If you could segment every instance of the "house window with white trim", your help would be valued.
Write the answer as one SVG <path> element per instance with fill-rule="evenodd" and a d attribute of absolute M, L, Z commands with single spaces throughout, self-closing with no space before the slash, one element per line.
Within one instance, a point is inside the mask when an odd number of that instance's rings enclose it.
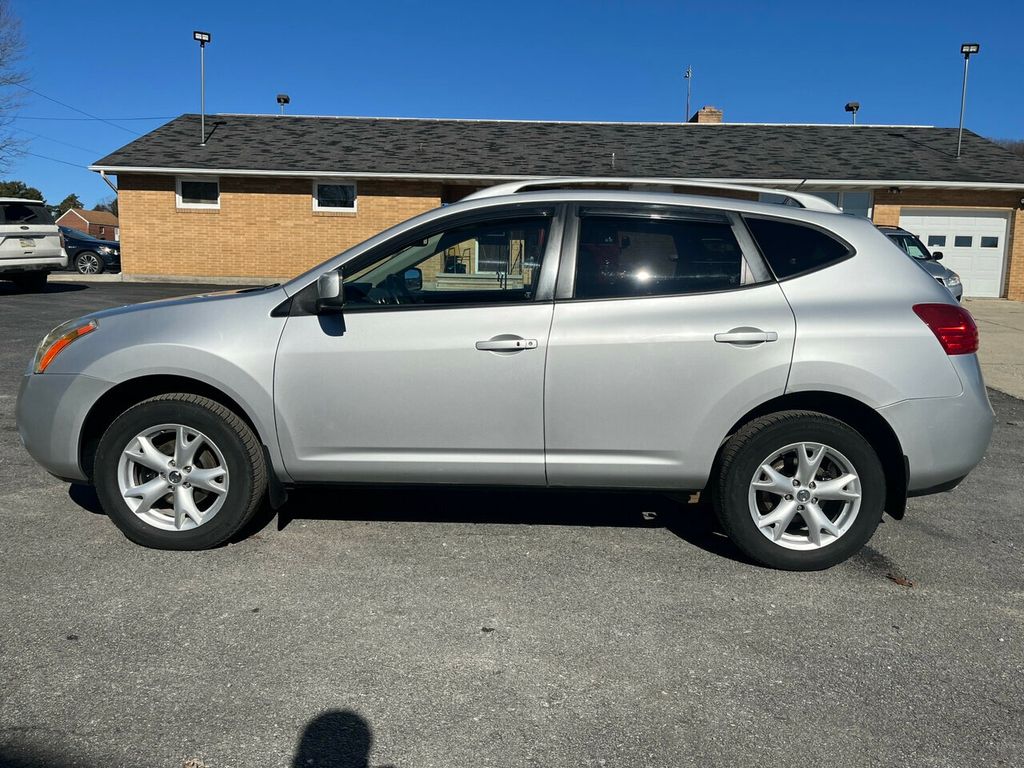
<path fill-rule="evenodd" d="M 821 191 L 807 190 L 809 194 L 815 195 L 832 203 L 841 209 L 844 213 L 870 219 L 872 212 L 872 193 L 868 191 Z"/>
<path fill-rule="evenodd" d="M 828 191 L 808 190 L 804 189 L 799 191 L 819 197 L 837 206 L 846 214 L 871 219 L 873 207 L 873 196 L 871 191 Z M 784 202 L 785 198 L 780 195 L 771 193 L 762 193 L 758 199 L 763 202 Z"/>
<path fill-rule="evenodd" d="M 186 177 L 176 177 L 176 202 L 178 208 L 199 209 L 219 209 L 220 205 L 219 198 L 219 178 L 201 177 L 192 178 Z"/>
<path fill-rule="evenodd" d="M 352 182 L 328 181 L 316 181 L 313 185 L 313 210 L 329 212 L 355 212 L 357 207 L 357 193 L 356 184 Z"/>

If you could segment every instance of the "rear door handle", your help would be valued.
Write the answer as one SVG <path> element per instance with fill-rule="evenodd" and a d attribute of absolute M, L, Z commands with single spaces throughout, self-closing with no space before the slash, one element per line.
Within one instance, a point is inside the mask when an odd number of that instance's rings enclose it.
<path fill-rule="evenodd" d="M 773 331 L 763 331 L 759 329 L 749 328 L 737 328 L 727 332 L 717 333 L 714 336 L 714 340 L 719 343 L 742 344 L 754 344 L 768 342 L 773 342 L 778 340 L 778 333 Z"/>
<path fill-rule="evenodd" d="M 511 338 L 504 339 L 495 339 L 476 342 L 475 346 L 477 350 L 488 351 L 514 351 L 532 349 L 538 348 L 538 341 L 535 339 Z"/>

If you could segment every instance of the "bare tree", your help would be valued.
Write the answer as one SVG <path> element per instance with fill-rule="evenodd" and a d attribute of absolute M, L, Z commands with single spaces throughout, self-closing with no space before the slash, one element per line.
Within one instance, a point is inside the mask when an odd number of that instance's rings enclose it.
<path fill-rule="evenodd" d="M 1023 158 L 1024 158 L 1024 140 L 998 139 L 993 139 L 994 142 L 1002 146 L 1011 152 Z"/>
<path fill-rule="evenodd" d="M 20 19 L 13 13 L 10 0 L 0 0 L 0 169 L 8 168 L 12 159 L 20 152 L 24 142 L 15 137 L 11 129 L 12 121 L 11 116 L 21 105 L 23 92 L 18 86 L 25 82 L 28 77 L 20 67 L 25 48 L 21 30 Z"/>

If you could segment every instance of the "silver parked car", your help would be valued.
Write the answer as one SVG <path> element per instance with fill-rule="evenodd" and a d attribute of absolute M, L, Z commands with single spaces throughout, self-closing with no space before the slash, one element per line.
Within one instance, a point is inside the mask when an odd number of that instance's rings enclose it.
<path fill-rule="evenodd" d="M 994 422 L 976 355 L 978 335 L 970 314 L 910 259 L 891 259 L 891 243 L 873 226 L 807 194 L 780 192 L 787 206 L 684 193 L 597 189 L 604 180 L 540 180 L 496 187 L 393 227 L 281 286 L 181 298 L 102 311 L 58 326 L 43 340 L 23 380 L 17 409 L 19 430 L 27 450 L 54 475 L 94 485 L 109 516 L 131 540 L 149 546 L 182 550 L 214 547 L 237 534 L 266 496 L 277 506 L 292 485 L 330 482 L 466 484 L 701 491 L 711 496 L 724 530 L 756 562 L 787 569 L 819 569 L 844 561 L 869 541 L 884 511 L 902 518 L 907 496 L 950 490 L 980 461 Z"/>
<path fill-rule="evenodd" d="M 963 289 L 960 275 L 939 263 L 944 255 L 940 252 L 930 253 L 918 237 L 912 233 L 899 227 L 882 225 L 878 227 L 890 240 L 927 272 L 938 282 L 948 288 L 950 292 L 958 301 L 962 301 Z"/>

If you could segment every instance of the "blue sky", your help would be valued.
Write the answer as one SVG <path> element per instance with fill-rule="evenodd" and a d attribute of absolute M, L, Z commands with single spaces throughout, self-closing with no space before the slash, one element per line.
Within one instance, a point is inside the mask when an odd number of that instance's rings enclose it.
<path fill-rule="evenodd" d="M 962 67 L 960 42 L 980 41 L 982 52 L 971 60 L 966 126 L 986 136 L 1024 139 L 1024 2 L 1002 2 L 690 2 L 543 0 L 444 2 L 354 2 L 186 0 L 115 2 L 68 0 L 13 0 L 28 46 L 25 64 L 34 90 L 117 124 L 78 120 L 81 114 L 29 93 L 15 125 L 30 142 L 27 151 L 72 164 L 26 155 L 1 174 L 39 187 L 52 203 L 75 191 L 88 206 L 112 194 L 97 175 L 82 168 L 163 121 L 118 119 L 168 117 L 199 109 L 198 48 L 191 38 L 192 29 L 209 29 L 214 38 L 207 50 L 207 111 L 261 113 L 276 111 L 275 93 L 288 92 L 294 114 L 635 121 L 674 121 L 685 117 L 685 65 L 694 67 L 693 105 L 718 105 L 729 122 L 847 122 L 842 106 L 851 99 L 861 102 L 860 123 L 957 125 Z"/>

